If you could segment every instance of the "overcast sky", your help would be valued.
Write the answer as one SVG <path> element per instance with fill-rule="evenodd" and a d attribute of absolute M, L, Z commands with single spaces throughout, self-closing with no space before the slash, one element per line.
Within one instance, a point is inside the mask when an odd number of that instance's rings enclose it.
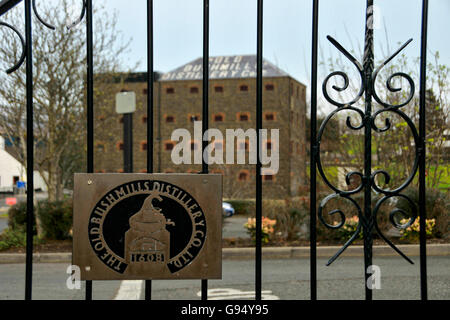
<path fill-rule="evenodd" d="M 312 0 L 264 0 L 264 57 L 300 81 L 309 85 L 309 79 L 311 42 Z M 154 62 L 156 70 L 164 72 L 170 71 L 202 55 L 202 0 L 154 0 L 154 37 L 155 53 Z M 210 56 L 225 55 L 256 54 L 256 0 L 210 0 Z M 413 38 L 413 42 L 403 52 L 410 57 L 418 57 L 420 53 L 421 0 L 375 0 L 375 4 L 378 8 L 380 29 L 375 29 L 376 61 L 386 56 L 380 48 L 388 49 L 392 53 L 398 47 L 398 43 Z M 337 50 L 326 40 L 326 35 L 332 35 L 349 50 L 353 49 L 360 52 L 364 39 L 365 0 L 320 0 L 319 41 L 324 55 L 337 54 Z M 124 60 L 124 67 L 130 67 L 139 62 L 139 70 L 146 70 L 146 0 L 128 0 L 125 5 L 123 0 L 108 0 L 107 10 L 116 10 L 118 17 L 118 28 L 125 38 L 133 38 L 130 49 Z M 429 39 L 428 46 L 431 51 L 439 50 L 442 62 L 450 66 L 450 0 L 430 0 L 429 25 Z M 388 36 L 387 42 L 384 25 Z"/>

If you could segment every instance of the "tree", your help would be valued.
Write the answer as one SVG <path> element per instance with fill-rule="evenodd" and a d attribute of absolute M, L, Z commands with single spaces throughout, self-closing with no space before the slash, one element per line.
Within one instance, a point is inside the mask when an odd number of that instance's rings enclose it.
<path fill-rule="evenodd" d="M 63 188 L 69 186 L 76 171 L 84 171 L 84 162 L 86 150 L 86 95 L 86 38 L 82 22 L 78 26 L 67 29 L 66 24 L 76 18 L 76 13 L 71 15 L 72 8 L 70 0 L 63 0 L 57 11 L 46 2 L 38 6 L 39 15 L 46 21 L 54 25 L 56 29 L 50 30 L 34 18 L 33 25 L 33 57 L 34 105 L 35 169 L 40 172 L 48 188 L 48 196 L 50 201 L 62 199 Z M 121 39 L 116 29 L 116 15 L 109 16 L 104 7 L 94 9 L 94 72 L 97 73 L 94 93 L 95 105 L 97 109 L 107 105 L 106 101 L 112 99 L 108 78 L 112 78 L 118 69 L 121 55 L 127 46 Z M 9 75 L 0 73 L 0 126 L 7 139 L 13 141 L 12 154 L 26 167 L 26 113 L 25 70 L 24 66 Z M 5 70 L 16 62 L 22 51 L 22 47 L 12 32 L 6 28 L 0 28 L 2 43 L 0 50 L 0 68 Z M 7 14 L 6 21 L 20 29 L 23 25 L 21 10 L 16 9 Z"/>

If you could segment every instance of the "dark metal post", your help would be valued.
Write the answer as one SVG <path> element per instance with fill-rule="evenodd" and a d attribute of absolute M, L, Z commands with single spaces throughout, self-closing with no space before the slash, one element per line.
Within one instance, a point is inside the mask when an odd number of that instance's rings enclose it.
<path fill-rule="evenodd" d="M 364 242 L 365 286 L 366 300 L 372 300 L 372 292 L 367 285 L 367 281 L 370 275 L 367 271 L 368 267 L 372 265 L 372 252 L 373 238 L 372 236 L 373 222 L 371 202 L 371 192 L 372 188 L 370 180 L 372 165 L 372 132 L 370 117 L 372 112 L 372 77 L 374 66 L 373 37 L 373 0 L 367 0 L 366 15 L 365 44 L 364 59 L 363 63 L 365 82 L 365 115 L 364 124 L 365 128 L 364 161 L 364 217 L 363 222 Z"/>
<path fill-rule="evenodd" d="M 427 52 L 427 35 L 428 13 L 428 0 L 423 0 L 422 17 L 421 44 L 420 78 L 420 85 L 419 136 L 420 143 L 419 154 L 419 190 L 420 242 L 420 266 L 421 288 L 421 300 L 427 300 L 427 268 L 426 245 L 426 180 L 425 171 L 426 149 L 426 114 L 425 110 L 426 106 L 426 74 Z"/>
<path fill-rule="evenodd" d="M 256 120 L 257 142 L 257 153 L 256 176 L 256 222 L 255 271 L 255 299 L 259 301 L 262 297 L 262 244 L 261 240 L 262 234 L 262 181 L 261 170 L 262 166 L 260 157 L 262 148 L 261 134 L 262 124 L 262 76 L 263 54 L 263 0 L 258 0 L 257 11 L 257 76 L 256 83 L 257 87 L 256 98 Z"/>
<path fill-rule="evenodd" d="M 208 129 L 209 125 L 209 58 L 209 0 L 204 0 L 203 10 L 203 83 L 202 81 L 203 86 L 202 91 L 203 95 L 202 100 L 202 137 Z M 209 142 L 202 139 L 202 174 L 208 174 L 209 170 L 207 160 L 204 156 L 203 152 L 206 148 Z M 208 282 L 207 280 L 201 280 L 201 300 L 207 300 Z"/>
<path fill-rule="evenodd" d="M 318 65 L 317 61 L 318 55 L 318 20 L 319 16 L 318 12 L 319 4 L 319 0 L 314 0 L 313 5 L 312 43 L 311 89 L 311 120 L 310 149 L 310 294 L 311 300 L 317 300 L 317 274 L 316 231 L 316 157 L 317 147 L 316 143 L 317 135 L 317 69 Z"/>
<path fill-rule="evenodd" d="M 31 0 L 25 0 L 25 22 L 26 44 L 26 112 L 27 134 L 27 210 L 27 214 L 26 218 L 27 222 L 26 229 L 26 267 L 25 300 L 32 300 L 32 286 L 33 240 L 34 212 L 34 205 L 33 201 L 34 195 L 34 182 L 33 178 L 34 164 L 34 150 L 33 115 L 33 76 L 32 37 L 31 1 Z"/>
<path fill-rule="evenodd" d="M 154 96 L 153 91 L 154 78 L 153 55 L 153 0 L 148 0 L 147 3 L 147 173 L 153 173 L 153 158 L 154 142 L 153 133 L 154 117 L 153 108 L 154 110 L 153 99 Z M 151 300 L 152 284 L 152 280 L 145 280 L 145 300 Z"/>
<path fill-rule="evenodd" d="M 132 131 L 133 125 L 133 113 L 124 113 L 123 116 L 123 126 L 124 132 L 123 130 L 124 150 L 124 172 L 129 173 L 133 172 L 133 135 Z"/>
<path fill-rule="evenodd" d="M 93 83 L 93 33 L 92 0 L 86 0 L 86 9 L 87 13 L 86 20 L 87 53 L 87 173 L 93 173 L 94 169 L 94 150 L 93 146 L 94 140 L 94 114 Z M 86 300 L 92 300 L 92 281 L 88 280 L 86 283 Z"/>

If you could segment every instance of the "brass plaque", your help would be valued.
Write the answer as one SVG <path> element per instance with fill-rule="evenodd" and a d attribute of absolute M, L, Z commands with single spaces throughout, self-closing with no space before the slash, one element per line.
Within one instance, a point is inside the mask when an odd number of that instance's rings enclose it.
<path fill-rule="evenodd" d="M 222 279 L 222 175 L 216 174 L 118 174 L 75 174 L 73 201 L 73 264 L 79 266 L 81 271 L 81 280 L 115 280 L 186 279 Z"/>

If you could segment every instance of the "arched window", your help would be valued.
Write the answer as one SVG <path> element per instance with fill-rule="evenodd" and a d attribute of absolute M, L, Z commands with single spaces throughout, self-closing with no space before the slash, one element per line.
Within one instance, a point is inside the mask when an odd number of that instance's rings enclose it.
<path fill-rule="evenodd" d="M 166 142 L 164 144 L 164 150 L 169 151 L 173 150 L 174 146 L 174 142 L 170 141 Z"/>
<path fill-rule="evenodd" d="M 223 122 L 225 118 L 225 115 L 222 113 L 216 113 L 218 114 L 214 114 L 213 117 L 213 121 L 218 122 Z"/>
<path fill-rule="evenodd" d="M 245 92 L 249 90 L 248 85 L 243 84 L 245 85 L 240 85 L 239 88 L 240 91 L 244 91 Z"/>
<path fill-rule="evenodd" d="M 244 122 L 249 121 L 250 119 L 250 113 L 248 112 L 238 112 L 237 115 L 237 121 Z"/>
<path fill-rule="evenodd" d="M 248 170 L 241 170 L 238 175 L 238 181 L 248 181 L 250 179 L 250 175 Z"/>
<path fill-rule="evenodd" d="M 199 92 L 199 88 L 195 86 L 191 87 L 190 88 L 190 93 L 191 93 L 195 94 Z"/>

